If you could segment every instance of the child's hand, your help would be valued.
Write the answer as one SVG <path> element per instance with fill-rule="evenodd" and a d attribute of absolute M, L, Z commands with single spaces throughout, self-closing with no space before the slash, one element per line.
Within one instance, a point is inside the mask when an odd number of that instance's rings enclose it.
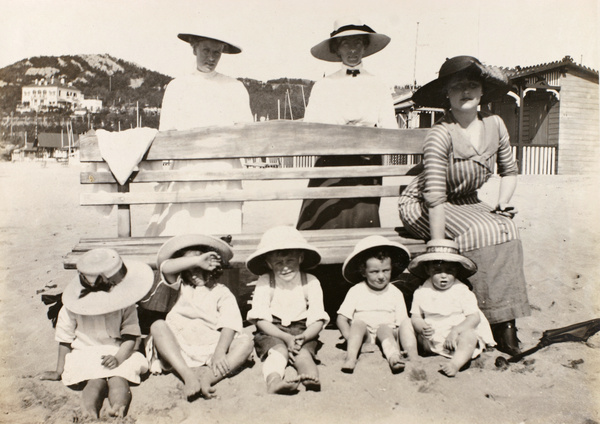
<path fill-rule="evenodd" d="M 111 355 L 104 355 L 101 357 L 102 361 L 101 364 L 105 367 L 111 369 L 113 369 L 119 366 L 119 362 L 115 356 Z"/>
<path fill-rule="evenodd" d="M 305 336 L 303 332 L 302 334 L 295 336 L 294 340 L 294 344 L 291 352 L 293 355 L 297 355 L 300 351 L 305 342 Z"/>
<path fill-rule="evenodd" d="M 434 332 L 434 330 L 432 326 L 428 324 L 425 324 L 422 329 L 421 333 L 424 337 L 429 339 L 430 338 L 433 336 Z"/>
<path fill-rule="evenodd" d="M 215 252 L 210 252 L 204 253 L 197 257 L 197 265 L 201 268 L 207 271 L 212 271 L 218 268 L 222 265 L 220 256 Z"/>
<path fill-rule="evenodd" d="M 219 377 L 219 372 L 223 377 L 228 375 L 231 371 L 227 358 L 225 353 L 215 351 L 212 358 L 211 363 L 212 361 L 211 368 L 213 373 L 215 377 Z"/>
<path fill-rule="evenodd" d="M 61 374 L 60 374 L 56 371 L 46 371 L 39 375 L 39 379 L 42 380 L 60 381 L 61 379 Z"/>
<path fill-rule="evenodd" d="M 449 351 L 454 351 L 457 347 L 458 332 L 456 332 L 453 328 L 449 333 L 447 337 L 444 342 L 444 348 L 448 350 Z"/>

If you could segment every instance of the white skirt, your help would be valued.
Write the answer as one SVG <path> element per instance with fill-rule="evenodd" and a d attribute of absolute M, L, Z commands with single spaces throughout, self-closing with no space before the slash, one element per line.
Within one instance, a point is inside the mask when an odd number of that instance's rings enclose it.
<path fill-rule="evenodd" d="M 87 380 L 113 377 L 118 376 L 136 384 L 140 384 L 140 375 L 148 371 L 148 363 L 145 357 L 141 353 L 136 351 L 126 360 L 116 368 L 110 369 L 102 365 L 102 356 L 109 355 L 114 355 L 119 351 L 119 346 L 102 345 L 98 346 L 92 346 L 81 349 L 76 349 L 67 354 L 65 358 L 65 364 L 62 376 L 62 382 L 68 386 Z"/>

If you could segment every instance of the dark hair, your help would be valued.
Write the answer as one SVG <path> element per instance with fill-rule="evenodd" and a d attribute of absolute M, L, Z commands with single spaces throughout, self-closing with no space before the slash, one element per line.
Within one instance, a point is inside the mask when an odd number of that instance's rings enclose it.
<path fill-rule="evenodd" d="M 329 49 L 332 54 L 337 54 L 338 49 L 341 42 L 346 38 L 360 38 L 363 43 L 365 50 L 369 46 L 370 42 L 370 37 L 365 34 L 359 34 L 361 35 L 356 35 L 340 37 L 331 38 L 329 41 Z"/>
<path fill-rule="evenodd" d="M 210 289 L 216 285 L 219 279 L 223 273 L 223 267 L 219 266 L 212 271 L 203 270 L 203 278 L 205 281 L 205 286 Z M 194 246 L 189 246 L 176 251 L 172 256 L 172 258 L 179 258 L 184 256 L 186 252 L 191 251 L 198 251 L 202 253 L 213 252 L 219 254 L 219 252 L 213 248 L 208 246 L 202 245 L 196 245 Z M 186 270 L 181 273 L 183 284 L 190 285 L 194 285 L 189 281 L 188 281 L 185 275 Z"/>
<path fill-rule="evenodd" d="M 358 267 L 358 272 L 362 275 L 364 275 L 366 271 L 366 263 L 369 259 L 374 258 L 382 261 L 389 258 L 391 263 L 392 269 L 391 275 L 396 276 L 405 270 L 408 264 L 407 260 L 405 260 L 399 255 L 393 253 L 397 252 L 394 249 L 383 246 L 377 246 L 360 253 L 357 259 Z"/>

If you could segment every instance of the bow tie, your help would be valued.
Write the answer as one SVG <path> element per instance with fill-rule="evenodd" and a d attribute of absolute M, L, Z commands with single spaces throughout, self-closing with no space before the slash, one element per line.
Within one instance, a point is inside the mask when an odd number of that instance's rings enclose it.
<path fill-rule="evenodd" d="M 360 72 L 360 70 L 358 69 L 347 69 L 346 72 L 347 75 L 352 75 L 352 77 L 356 77 Z"/>

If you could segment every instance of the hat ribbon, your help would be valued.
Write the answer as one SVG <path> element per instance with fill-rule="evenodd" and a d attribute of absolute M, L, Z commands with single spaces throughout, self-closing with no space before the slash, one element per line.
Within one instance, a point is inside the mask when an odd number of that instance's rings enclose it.
<path fill-rule="evenodd" d="M 458 250 L 456 248 L 448 246 L 430 246 L 432 247 L 427 247 L 426 252 L 429 253 L 445 253 L 458 254 Z"/>
<path fill-rule="evenodd" d="M 359 26 L 357 25 L 345 25 L 330 33 L 330 37 L 333 37 L 338 34 L 342 32 L 352 30 L 356 30 L 363 31 L 369 33 L 376 33 L 373 29 L 366 25 Z"/>
<path fill-rule="evenodd" d="M 80 284 L 84 287 L 83 288 L 78 298 L 82 298 L 89 294 L 89 293 L 101 291 L 108 292 L 115 286 L 123 280 L 127 273 L 127 269 L 124 262 L 121 267 L 115 274 L 110 277 L 107 277 L 102 274 L 98 275 L 93 283 L 90 283 L 85 276 L 81 273 L 79 273 Z"/>

